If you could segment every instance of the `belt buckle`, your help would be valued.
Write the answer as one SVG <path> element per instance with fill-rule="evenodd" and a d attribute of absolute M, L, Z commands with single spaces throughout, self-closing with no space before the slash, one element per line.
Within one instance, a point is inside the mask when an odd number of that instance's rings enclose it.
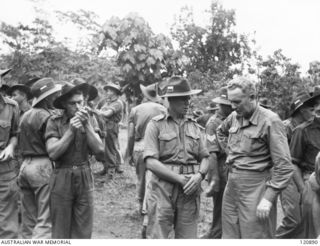
<path fill-rule="evenodd" d="M 74 165 L 73 164 L 72 169 L 74 169 L 74 170 L 78 168 L 78 166 Z"/>

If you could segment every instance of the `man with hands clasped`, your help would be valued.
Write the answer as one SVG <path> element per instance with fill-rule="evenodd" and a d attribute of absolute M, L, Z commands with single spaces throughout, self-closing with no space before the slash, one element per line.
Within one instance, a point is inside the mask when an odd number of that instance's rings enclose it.
<path fill-rule="evenodd" d="M 228 98 L 234 111 L 222 123 L 217 129 L 217 137 L 221 147 L 225 146 L 224 142 L 227 140 L 226 152 L 228 153 L 226 163 L 229 167 L 229 171 L 228 178 L 222 202 L 222 238 L 274 238 L 276 226 L 276 202 L 277 194 L 288 185 L 293 172 L 293 167 L 291 160 L 285 129 L 283 123 L 277 115 L 271 111 L 260 106 L 257 100 L 257 94 L 254 81 L 245 77 L 239 77 L 232 80 L 228 83 Z"/>
<path fill-rule="evenodd" d="M 51 117 L 48 122 L 45 135 L 46 143 L 46 147 L 50 158 L 55 161 L 55 168 L 51 178 L 51 200 L 50 205 L 52 221 L 52 238 L 91 238 L 93 222 L 93 182 L 92 173 L 89 161 L 89 154 L 99 155 L 103 154 L 104 148 L 102 141 L 98 134 L 99 128 L 96 121 L 92 119 L 89 108 L 84 106 L 84 99 L 85 89 L 83 85 L 74 85 L 70 83 L 66 83 L 62 88 L 62 94 L 53 102 L 56 108 L 64 110 L 62 115 Z"/>
<path fill-rule="evenodd" d="M 149 196 L 147 203 L 148 222 L 147 229 L 147 238 L 168 238 L 172 236 L 175 238 L 197 238 L 197 221 L 199 213 L 201 182 L 204 178 L 208 170 L 208 158 L 209 154 L 205 143 L 204 134 L 199 126 L 193 119 L 188 117 L 187 114 L 189 107 L 190 96 L 199 93 L 201 90 L 191 90 L 190 86 L 187 80 L 181 77 L 175 76 L 170 78 L 165 88 L 165 94 L 161 95 L 168 98 L 169 105 L 167 114 L 154 117 L 149 123 L 146 130 L 145 137 L 144 159 L 148 169 L 152 171 L 151 181 L 148 184 Z"/>

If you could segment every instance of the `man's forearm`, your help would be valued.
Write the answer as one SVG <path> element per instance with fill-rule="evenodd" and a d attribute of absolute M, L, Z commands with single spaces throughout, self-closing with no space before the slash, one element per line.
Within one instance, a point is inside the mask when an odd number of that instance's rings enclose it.
<path fill-rule="evenodd" d="M 71 129 L 68 129 L 64 134 L 62 138 L 61 139 L 51 138 L 47 140 L 46 145 L 47 151 L 49 155 L 49 156 L 52 160 L 56 160 L 63 154 L 64 154 L 67 149 L 71 143 L 74 138 L 74 135 Z"/>
<path fill-rule="evenodd" d="M 16 136 L 14 136 L 10 138 L 8 146 L 9 145 L 11 145 L 13 149 L 15 149 L 17 145 L 18 141 Z"/>
<path fill-rule="evenodd" d="M 207 175 L 209 184 L 211 182 L 213 178 L 215 179 L 219 179 L 219 170 L 217 156 L 215 152 L 211 152 L 209 158 L 208 163 L 209 161 L 209 166 Z"/>
<path fill-rule="evenodd" d="M 87 123 L 85 127 L 87 140 L 89 148 L 92 150 L 95 155 L 98 155 L 103 153 L 104 151 L 104 146 L 102 141 L 98 134 L 95 132 L 91 124 L 89 123 Z"/>
<path fill-rule="evenodd" d="M 148 169 L 152 171 L 152 172 L 160 178 L 173 183 L 178 183 L 182 185 L 184 180 L 183 176 L 175 173 L 171 170 L 169 169 L 163 164 L 158 160 L 154 158 L 150 158 L 150 157 L 146 159 L 147 170 Z"/>
<path fill-rule="evenodd" d="M 209 165 L 209 159 L 210 158 L 206 157 L 202 159 L 200 164 L 199 171 L 200 172 L 206 174 L 208 173 Z"/>

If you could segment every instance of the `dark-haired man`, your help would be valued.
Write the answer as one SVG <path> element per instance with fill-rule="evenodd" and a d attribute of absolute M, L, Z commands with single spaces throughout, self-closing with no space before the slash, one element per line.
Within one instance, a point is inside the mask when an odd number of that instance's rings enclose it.
<path fill-rule="evenodd" d="M 50 205 L 52 221 L 52 238 L 91 238 L 93 222 L 93 181 L 91 168 L 89 164 L 89 153 L 96 155 L 103 153 L 104 147 L 102 141 L 96 131 L 99 131 L 98 124 L 93 125 L 89 111 L 84 105 L 84 100 L 85 88 L 81 85 L 74 85 L 70 83 L 66 83 L 62 88 L 61 96 L 55 99 L 54 104 L 56 108 L 64 110 L 62 115 L 51 117 L 48 122 L 45 135 L 46 141 L 46 147 L 50 158 L 55 161 L 55 168 L 51 180 L 51 198 Z"/>

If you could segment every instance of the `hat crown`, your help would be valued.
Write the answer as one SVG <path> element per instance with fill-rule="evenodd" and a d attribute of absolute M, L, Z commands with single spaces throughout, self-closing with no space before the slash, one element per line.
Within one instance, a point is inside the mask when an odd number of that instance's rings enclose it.
<path fill-rule="evenodd" d="M 227 87 L 222 87 L 219 91 L 219 96 L 224 99 L 228 100 Z"/>
<path fill-rule="evenodd" d="M 40 79 L 33 84 L 31 88 L 31 92 L 34 97 L 38 97 L 42 94 L 50 90 L 55 87 L 55 84 L 53 79 L 51 78 L 43 78 L 41 79 Z"/>
<path fill-rule="evenodd" d="M 187 80 L 183 78 L 179 77 L 175 76 L 177 77 L 173 77 L 168 80 L 168 84 L 166 85 L 165 92 L 169 96 L 170 94 L 179 93 L 184 93 L 189 92 L 191 91 L 191 87 Z"/>
<path fill-rule="evenodd" d="M 301 91 L 294 97 L 290 105 L 290 115 L 291 115 L 307 101 L 312 98 L 311 97 L 310 94 L 305 91 Z"/>

